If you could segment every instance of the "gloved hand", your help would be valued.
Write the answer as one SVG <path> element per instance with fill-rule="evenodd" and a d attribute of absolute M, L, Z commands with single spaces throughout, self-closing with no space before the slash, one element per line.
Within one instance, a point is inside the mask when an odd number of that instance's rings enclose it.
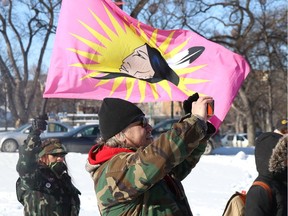
<path fill-rule="evenodd" d="M 183 107 L 185 114 L 185 115 L 189 113 L 191 113 L 192 106 L 192 102 L 197 101 L 199 97 L 198 93 L 194 93 L 191 97 L 190 95 L 186 101 L 185 99 L 183 103 Z"/>
<path fill-rule="evenodd" d="M 209 140 L 210 138 L 211 137 L 215 134 L 216 130 L 216 129 L 213 124 L 212 124 L 209 122 L 207 122 L 207 127 L 208 125 L 207 130 L 205 137 L 201 140 Z"/>
<path fill-rule="evenodd" d="M 67 167 L 65 163 L 63 162 L 54 162 L 50 164 L 49 165 L 50 168 L 57 177 L 58 178 L 60 179 L 61 178 L 63 174 L 67 172 Z"/>
<path fill-rule="evenodd" d="M 45 121 L 49 119 L 48 118 L 47 114 L 43 114 L 45 115 L 40 115 L 40 116 L 34 119 L 33 119 L 32 123 L 32 127 L 33 131 L 37 131 L 41 132 L 46 130 L 47 122 Z"/>

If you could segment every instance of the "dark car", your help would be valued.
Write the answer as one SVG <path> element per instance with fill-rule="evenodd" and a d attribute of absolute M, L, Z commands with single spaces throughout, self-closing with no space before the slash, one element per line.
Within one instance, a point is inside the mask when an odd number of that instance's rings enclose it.
<path fill-rule="evenodd" d="M 66 148 L 68 152 L 87 153 L 88 153 L 91 147 L 95 144 L 97 139 L 100 135 L 99 125 L 97 124 L 90 124 L 86 125 L 83 125 L 76 128 L 69 132 L 68 132 L 62 136 L 55 136 L 52 138 L 58 138 L 61 142 Z"/>
<path fill-rule="evenodd" d="M 174 119 L 167 119 L 160 122 L 155 125 L 152 130 L 152 135 L 154 138 L 154 139 L 160 136 L 160 134 L 161 134 L 171 129 L 172 125 L 180 120 L 176 118 L 172 118 Z M 204 153 L 206 155 L 208 155 L 212 153 L 213 149 L 217 148 L 222 146 L 221 142 L 221 138 L 219 134 L 216 133 L 215 135 L 208 140 L 208 143 Z"/>
<path fill-rule="evenodd" d="M 16 129 L 12 131 L 10 131 L 0 132 L 0 147 L 1 151 L 6 152 L 13 152 L 17 151 L 18 147 L 23 144 L 25 139 L 26 139 L 32 128 L 32 124 L 30 123 L 26 123 L 28 124 L 23 125 Z M 46 123 L 48 123 L 45 131 L 41 134 L 41 138 L 45 138 L 57 136 L 61 136 L 71 130 L 73 130 L 73 127 L 67 124 L 61 122 L 53 121 L 49 121 Z"/>

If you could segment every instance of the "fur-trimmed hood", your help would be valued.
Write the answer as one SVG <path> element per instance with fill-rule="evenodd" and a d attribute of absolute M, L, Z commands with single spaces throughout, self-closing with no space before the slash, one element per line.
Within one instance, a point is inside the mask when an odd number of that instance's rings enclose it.
<path fill-rule="evenodd" d="M 273 152 L 269 161 L 269 170 L 275 177 L 280 178 L 287 181 L 287 149 L 288 135 L 284 135 L 278 142 L 274 149 L 273 148 Z"/>

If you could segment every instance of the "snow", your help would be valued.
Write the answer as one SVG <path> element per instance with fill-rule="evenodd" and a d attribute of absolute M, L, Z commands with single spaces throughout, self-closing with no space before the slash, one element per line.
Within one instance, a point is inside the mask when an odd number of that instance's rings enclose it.
<path fill-rule="evenodd" d="M 204 155 L 188 177 L 182 182 L 194 216 L 217 216 L 221 215 L 230 196 L 236 191 L 248 190 L 253 181 L 257 175 L 254 158 L 254 148 L 235 148 L 223 147 L 214 150 L 213 155 Z M 17 201 L 15 189 L 15 183 L 18 177 L 15 167 L 18 159 L 18 153 L 6 153 L 0 152 L 0 169 L 1 173 L 0 184 L 0 216 L 16 216 L 23 215 L 23 206 Z M 80 216 L 99 216 L 96 198 L 94 192 L 93 183 L 89 174 L 85 169 L 85 165 L 87 158 L 87 154 L 73 153 L 69 153 L 66 157 L 70 174 L 76 187 L 81 191 L 81 205 Z"/>

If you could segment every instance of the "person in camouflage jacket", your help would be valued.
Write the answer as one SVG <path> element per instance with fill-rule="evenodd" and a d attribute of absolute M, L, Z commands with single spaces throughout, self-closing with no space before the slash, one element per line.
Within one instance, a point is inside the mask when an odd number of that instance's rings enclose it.
<path fill-rule="evenodd" d="M 37 118 L 32 123 L 32 130 L 25 141 L 23 145 L 19 147 L 19 158 L 16 169 L 20 176 L 16 183 L 16 191 L 18 200 L 24 207 L 24 215 L 31 216 L 78 216 L 80 209 L 80 200 L 79 198 L 80 192 L 72 183 L 67 168 L 65 160 L 65 156 L 67 153 L 64 147 L 58 139 L 46 139 L 42 144 L 40 137 L 41 132 L 46 129 L 46 121 L 42 118 Z"/>
<path fill-rule="evenodd" d="M 163 215 L 167 216 L 171 215 L 180 216 L 193 215 L 190 207 L 181 182 L 191 171 L 199 161 L 202 154 L 204 153 L 208 139 L 215 131 L 214 126 L 207 121 L 207 117 L 206 110 L 207 104 L 213 100 L 211 97 L 197 97 L 198 101 L 185 100 L 186 108 L 186 112 L 191 112 L 179 122 L 174 124 L 171 130 L 162 135 L 154 142 L 151 133 L 152 127 L 148 123 L 143 112 L 135 105 L 127 101 L 114 98 L 106 98 L 104 99 L 99 112 L 99 118 L 101 137 L 97 144 L 93 146 L 89 152 L 86 166 L 86 170 L 91 174 L 94 184 L 98 206 L 101 215 L 107 215 L 116 216 L 125 215 L 129 216 L 136 215 Z"/>

